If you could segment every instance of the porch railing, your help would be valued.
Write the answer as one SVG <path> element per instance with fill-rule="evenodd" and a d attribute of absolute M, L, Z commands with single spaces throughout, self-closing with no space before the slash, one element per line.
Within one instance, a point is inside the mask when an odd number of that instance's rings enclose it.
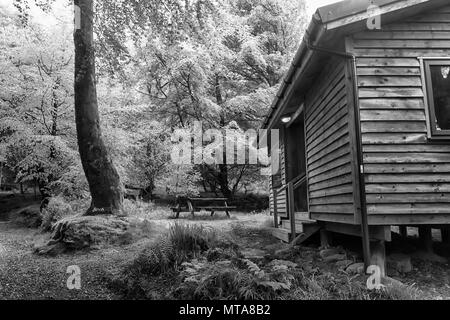
<path fill-rule="evenodd" d="M 306 173 L 298 176 L 290 181 L 285 185 L 278 189 L 274 188 L 273 191 L 273 210 L 274 224 L 275 228 L 278 228 L 278 219 L 277 200 L 279 194 L 286 191 L 286 207 L 287 215 L 290 221 L 291 233 L 291 238 L 292 242 L 296 237 L 295 214 L 295 197 L 294 193 L 296 189 L 297 189 L 305 183 L 307 179 Z"/>

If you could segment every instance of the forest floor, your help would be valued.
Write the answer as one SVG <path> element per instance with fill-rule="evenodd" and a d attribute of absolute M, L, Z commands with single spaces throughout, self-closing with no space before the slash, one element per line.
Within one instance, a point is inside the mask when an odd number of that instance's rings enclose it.
<path fill-rule="evenodd" d="M 121 299 L 119 295 L 108 286 L 108 280 L 111 275 L 122 269 L 131 261 L 147 246 L 168 230 L 174 220 L 167 219 L 171 214 L 167 207 L 158 207 L 150 213 L 141 213 L 139 218 L 151 221 L 151 233 L 146 237 L 131 244 L 119 246 L 107 246 L 88 251 L 61 255 L 54 257 L 44 257 L 33 254 L 34 245 L 48 238 L 48 234 L 44 234 L 38 230 L 19 227 L 5 220 L 5 206 L 0 211 L 0 299 L 110 299 Z M 231 233 L 246 254 L 265 254 L 270 247 L 276 246 L 277 242 L 271 235 L 269 230 L 271 217 L 264 213 L 256 214 L 233 213 L 231 220 L 218 213 L 214 219 L 205 213 L 192 218 L 187 214 L 176 221 L 180 223 L 199 224 L 217 229 L 224 233 Z M 420 299 L 450 299 L 450 267 L 448 263 L 424 261 L 413 257 L 413 271 L 407 274 L 397 275 L 395 278 L 420 290 Z M 313 269 L 318 269 L 320 273 L 329 273 L 336 277 L 345 276 L 332 265 L 323 262 L 319 255 L 318 245 L 313 241 L 305 249 L 308 254 L 302 256 L 303 262 L 296 258 L 296 263 L 309 263 Z M 74 265 L 79 266 L 81 271 L 81 290 L 69 290 L 66 284 L 68 277 L 67 268 Z M 32 200 L 22 202 L 23 206 L 33 204 Z"/>

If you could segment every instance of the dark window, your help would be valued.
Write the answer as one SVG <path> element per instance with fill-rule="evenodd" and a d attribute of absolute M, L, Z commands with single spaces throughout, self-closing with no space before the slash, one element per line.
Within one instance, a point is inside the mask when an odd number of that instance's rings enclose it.
<path fill-rule="evenodd" d="M 426 82 L 426 86 L 428 101 L 430 127 L 432 136 L 441 137 L 445 136 L 450 137 L 450 59 L 446 60 L 424 60 L 424 67 Z"/>
<path fill-rule="evenodd" d="M 279 162 L 279 169 L 277 173 L 273 175 L 272 176 L 272 188 L 279 188 L 283 186 L 282 171 L 282 159 L 284 158 L 282 153 L 284 149 L 283 144 L 284 146 L 284 130 L 280 130 L 279 132 L 280 136 L 279 147 L 277 151 L 279 152 L 278 156 Z M 271 145 L 271 152 L 272 152 L 276 151 Z"/>

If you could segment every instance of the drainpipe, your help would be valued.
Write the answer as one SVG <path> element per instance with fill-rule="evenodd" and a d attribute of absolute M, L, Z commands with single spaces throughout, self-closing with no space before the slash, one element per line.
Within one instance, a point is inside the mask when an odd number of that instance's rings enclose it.
<path fill-rule="evenodd" d="M 361 211 L 361 229 L 363 250 L 365 269 L 365 271 L 370 264 L 370 241 L 368 221 L 367 207 L 365 187 L 364 167 L 363 164 L 363 153 L 362 140 L 360 110 L 358 92 L 357 77 L 356 56 L 352 53 L 336 51 L 325 48 L 318 47 L 311 44 L 308 36 L 306 43 L 309 50 L 320 52 L 341 57 L 350 60 L 352 75 L 351 73 L 353 88 L 352 87 L 353 96 L 354 114 L 356 137 L 357 161 L 357 171 L 359 182 L 360 203 Z"/>

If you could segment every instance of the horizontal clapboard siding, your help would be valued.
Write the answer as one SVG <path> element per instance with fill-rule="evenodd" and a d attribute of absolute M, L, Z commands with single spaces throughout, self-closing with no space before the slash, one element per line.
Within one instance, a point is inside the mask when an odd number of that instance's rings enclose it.
<path fill-rule="evenodd" d="M 349 130 L 349 114 L 346 79 L 345 74 L 345 63 L 341 60 L 326 66 L 306 98 L 305 124 L 308 177 L 309 207 L 311 218 L 324 221 L 349 222 L 354 222 L 354 194 L 352 176 L 352 156 L 350 144 L 351 140 Z"/>
<path fill-rule="evenodd" d="M 287 217 L 286 195 L 286 191 L 282 191 L 284 192 L 279 193 L 277 197 L 277 214 L 281 217 Z M 284 184 L 286 181 L 285 158 L 285 149 L 283 141 L 281 141 L 280 144 L 280 150 L 281 148 L 280 156 L 280 160 L 281 180 Z M 272 180 L 273 179 L 268 179 L 270 180 L 270 190 L 271 190 L 269 198 L 270 202 L 270 211 L 272 215 L 274 211 L 273 191 Z"/>
<path fill-rule="evenodd" d="M 429 13 L 382 27 L 382 31 L 368 31 L 355 34 L 352 41 L 353 51 L 357 56 L 357 71 L 359 92 L 364 165 L 369 223 L 378 224 L 401 224 L 450 222 L 450 146 L 429 141 L 427 137 L 426 107 L 422 85 L 421 71 L 418 57 L 450 57 L 450 7 Z"/>

